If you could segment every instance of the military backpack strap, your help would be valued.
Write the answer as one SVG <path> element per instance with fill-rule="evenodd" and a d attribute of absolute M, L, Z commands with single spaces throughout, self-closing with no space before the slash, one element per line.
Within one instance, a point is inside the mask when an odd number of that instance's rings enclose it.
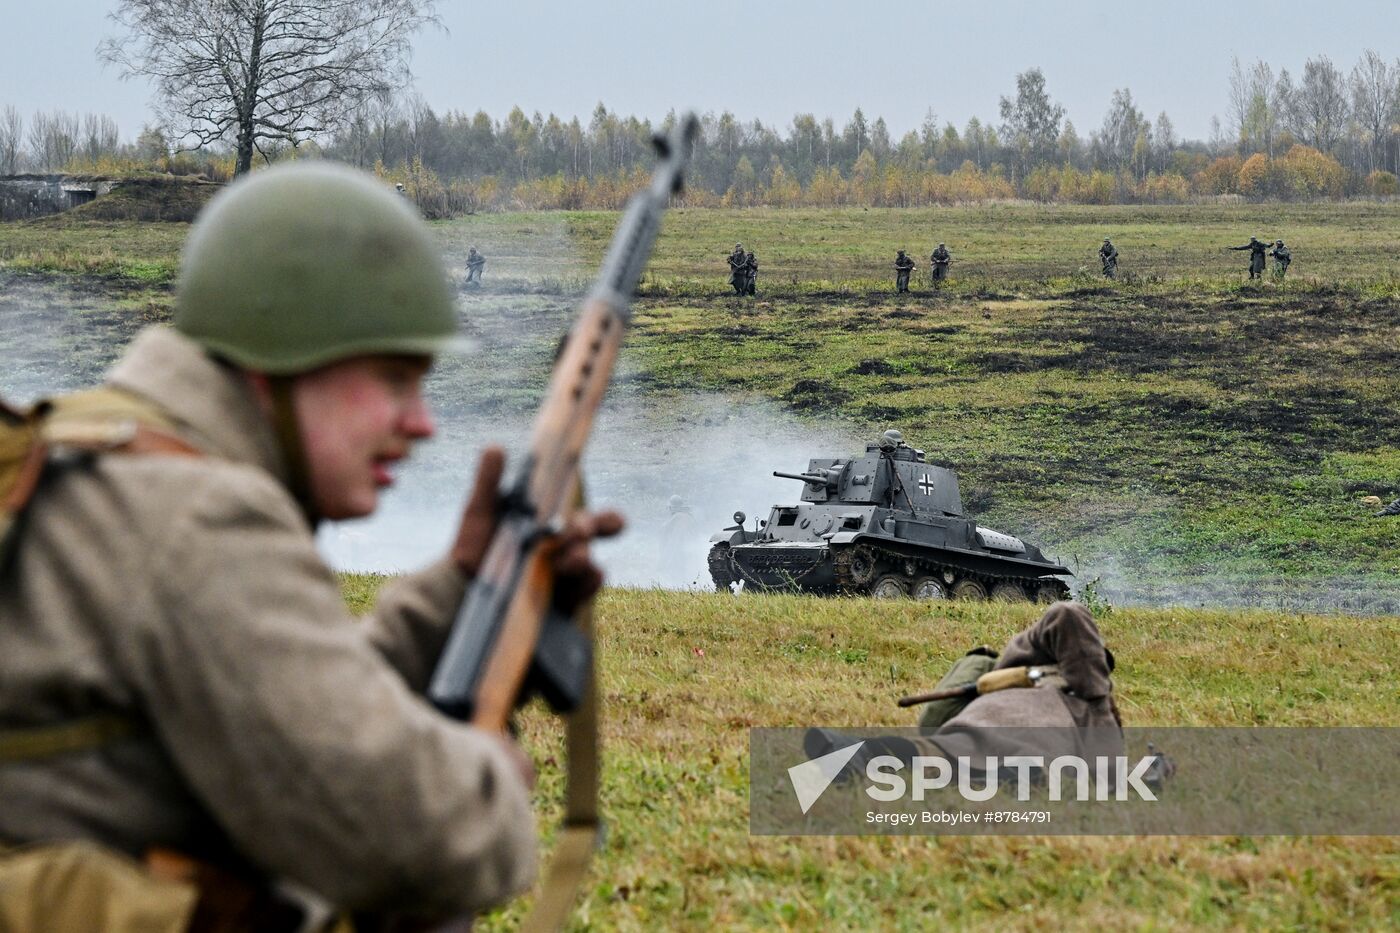
<path fill-rule="evenodd" d="M 24 412 L 0 401 L 0 567 L 8 560 L 17 543 L 19 528 L 25 510 L 38 492 L 48 466 L 57 459 L 74 455 L 95 455 L 104 453 L 200 456 L 200 451 L 177 435 L 174 422 L 154 404 L 134 394 L 111 387 L 102 387 L 39 402 Z M 102 713 L 44 725 L 0 729 L 0 765 L 27 762 L 98 748 L 140 732 L 144 727 L 135 719 L 116 713 Z"/>
<path fill-rule="evenodd" d="M 70 753 L 94 749 L 140 733 L 144 728 L 133 718 L 118 713 L 102 713 L 46 725 L 0 729 L 0 765 L 32 762 Z"/>
<path fill-rule="evenodd" d="M 6 562 L 15 543 L 23 513 L 37 492 L 49 464 L 59 457 L 77 454 L 119 453 L 200 456 L 200 451 L 178 435 L 174 422 L 152 403 L 132 393 L 112 387 L 101 387 L 39 402 L 27 410 L 20 410 L 0 401 L 0 567 Z"/>

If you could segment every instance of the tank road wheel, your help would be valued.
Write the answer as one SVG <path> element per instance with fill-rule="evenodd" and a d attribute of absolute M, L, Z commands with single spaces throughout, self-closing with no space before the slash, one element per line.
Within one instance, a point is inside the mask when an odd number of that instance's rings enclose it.
<path fill-rule="evenodd" d="M 978 581 L 964 578 L 953 584 L 951 592 L 954 599 L 966 601 L 984 601 L 988 599 L 988 593 L 986 587 Z"/>
<path fill-rule="evenodd" d="M 1041 605 L 1048 605 L 1067 598 L 1068 594 L 1067 587 L 1060 581 L 1041 581 L 1035 591 L 1035 602 Z"/>
<path fill-rule="evenodd" d="M 870 596 L 879 599 L 902 599 L 908 596 L 907 582 L 901 577 L 893 574 L 886 574 L 879 577 L 870 588 Z"/>
<path fill-rule="evenodd" d="M 994 585 L 991 591 L 991 599 L 1000 602 L 1029 602 L 1025 589 L 1018 583 L 1013 581 L 1000 581 Z"/>
<path fill-rule="evenodd" d="M 874 579 L 876 567 L 876 555 L 869 546 L 857 546 L 850 554 L 848 565 L 848 572 L 851 582 L 861 587 Z"/>
<path fill-rule="evenodd" d="M 916 579 L 911 587 L 910 594 L 915 600 L 944 600 L 948 598 L 948 591 L 942 580 L 936 577 L 924 576 Z"/>

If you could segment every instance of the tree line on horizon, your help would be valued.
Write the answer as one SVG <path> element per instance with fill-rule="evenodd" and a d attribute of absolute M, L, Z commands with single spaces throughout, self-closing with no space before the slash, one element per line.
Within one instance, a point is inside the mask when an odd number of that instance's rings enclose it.
<path fill-rule="evenodd" d="M 1180 140 L 1167 113 L 1149 119 L 1126 88 L 1114 91 L 1101 124 L 1083 135 L 1051 97 L 1038 67 L 1017 75 L 1014 93 L 1001 98 L 997 122 L 974 117 L 960 128 L 928 112 L 920 128 L 895 139 L 882 116 L 872 120 L 859 108 L 839 127 L 833 119 L 798 113 L 784 132 L 755 120 L 745 122 L 729 112 L 704 114 L 684 201 L 693 206 L 917 206 L 1020 198 L 1069 203 L 1168 203 L 1227 194 L 1260 200 L 1400 195 L 1400 58 L 1391 64 L 1369 49 L 1345 76 L 1325 55 L 1308 60 L 1298 78 L 1261 61 L 1248 67 L 1234 60 L 1230 81 L 1228 132 L 1215 119 L 1210 140 Z M 652 161 L 650 138 L 675 120 L 670 113 L 658 124 L 596 106 L 587 123 L 513 109 L 503 120 L 454 110 L 440 114 L 420 98 L 380 94 L 353 111 L 332 135 L 299 145 L 266 147 L 262 161 L 318 154 L 372 170 L 404 186 L 431 217 L 494 209 L 618 208 L 646 180 Z M 24 169 L 128 170 L 139 166 L 219 177 L 232 176 L 232 155 L 226 145 L 176 153 L 159 127 L 146 127 L 133 144 L 120 144 L 112 121 L 95 115 L 37 114 L 27 127 L 14 107 L 0 109 L 0 175 Z"/>

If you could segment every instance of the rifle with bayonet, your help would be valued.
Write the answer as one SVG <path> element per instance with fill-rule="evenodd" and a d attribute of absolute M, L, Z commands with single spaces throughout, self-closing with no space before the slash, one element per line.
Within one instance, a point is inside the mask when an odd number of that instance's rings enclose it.
<path fill-rule="evenodd" d="M 460 609 L 428 688 L 428 699 L 444 713 L 490 731 L 507 732 L 514 710 L 531 695 L 541 695 L 556 712 L 575 714 L 570 719 L 568 796 L 564 826 L 536 913 L 526 920 L 528 928 L 553 929 L 564 923 L 577 882 L 598 838 L 596 794 L 596 736 L 575 734 L 594 731 L 591 620 L 586 604 L 572 619 L 554 610 L 554 557 L 565 522 L 582 503 L 580 468 L 583 450 L 608 383 L 630 318 L 633 297 L 672 195 L 679 192 L 699 127 L 694 115 L 686 115 L 668 135 L 654 139 L 659 159 L 649 187 L 633 196 L 617 228 L 596 281 L 562 345 L 531 433 L 528 452 L 513 464 L 499 491 L 498 523 L 468 597 Z M 581 759 L 592 773 L 578 774 L 575 765 Z M 578 878 L 559 876 L 560 867 Z"/>

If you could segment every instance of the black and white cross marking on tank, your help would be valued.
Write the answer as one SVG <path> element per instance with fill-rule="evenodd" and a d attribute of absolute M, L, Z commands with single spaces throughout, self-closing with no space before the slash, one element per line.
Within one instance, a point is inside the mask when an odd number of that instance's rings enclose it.
<path fill-rule="evenodd" d="M 926 495 L 932 495 L 934 488 L 933 480 L 929 474 L 923 474 L 917 484 L 921 492 Z"/>

